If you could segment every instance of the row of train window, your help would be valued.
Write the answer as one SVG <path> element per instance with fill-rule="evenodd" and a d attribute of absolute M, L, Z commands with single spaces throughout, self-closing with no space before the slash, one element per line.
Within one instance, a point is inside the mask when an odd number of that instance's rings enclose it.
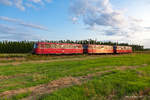
<path fill-rule="evenodd" d="M 61 48 L 72 49 L 70 48 L 78 49 L 82 49 L 82 45 L 65 45 L 51 44 L 40 44 L 38 47 L 42 49 L 49 48 Z M 107 50 L 113 49 L 113 46 L 107 46 L 93 45 L 89 45 L 88 48 L 90 49 L 94 49 L 92 48 L 97 49 L 106 49 L 104 50 L 109 49 Z M 131 47 L 121 46 L 123 47 L 118 46 L 117 49 L 118 50 L 131 50 L 132 48 Z"/>
<path fill-rule="evenodd" d="M 40 43 L 39 48 L 43 49 L 48 48 L 59 48 L 72 49 L 70 48 L 79 49 L 83 47 L 79 45 L 64 45 L 50 44 L 41 44 Z"/>
<path fill-rule="evenodd" d="M 133 48 L 129 47 L 123 46 L 125 47 L 118 47 L 117 50 L 131 50 Z"/>
<path fill-rule="evenodd" d="M 108 49 L 109 50 L 114 48 L 111 46 L 100 46 L 96 45 L 92 45 L 87 48 L 91 49 L 95 48 L 93 49 L 106 49 L 104 50 Z"/>

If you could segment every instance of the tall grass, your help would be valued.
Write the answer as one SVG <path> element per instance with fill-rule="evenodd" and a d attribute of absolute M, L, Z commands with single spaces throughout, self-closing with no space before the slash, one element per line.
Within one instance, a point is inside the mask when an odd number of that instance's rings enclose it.
<path fill-rule="evenodd" d="M 0 53 L 30 53 L 31 52 L 33 48 L 34 42 L 24 41 L 2 41 L 4 42 L 0 42 Z"/>

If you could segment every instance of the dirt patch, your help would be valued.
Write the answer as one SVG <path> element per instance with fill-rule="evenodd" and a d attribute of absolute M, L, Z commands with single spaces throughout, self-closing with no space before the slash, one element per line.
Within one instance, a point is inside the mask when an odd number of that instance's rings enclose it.
<path fill-rule="evenodd" d="M 150 88 L 146 88 L 146 89 L 139 91 L 139 93 L 134 93 L 134 94 L 130 96 L 126 96 L 122 99 L 125 100 L 150 100 L 150 95 L 149 97 L 150 93 Z"/>
<path fill-rule="evenodd" d="M 0 93 L 0 97 L 5 97 L 10 98 L 11 96 L 23 93 L 31 92 L 31 95 L 29 97 L 22 99 L 25 100 L 36 100 L 37 97 L 44 94 L 51 93 L 56 90 L 59 89 L 67 87 L 74 85 L 79 85 L 87 81 L 92 79 L 94 76 L 98 76 L 104 74 L 114 72 L 114 70 L 109 70 L 105 71 L 97 72 L 95 73 L 86 75 L 86 76 L 73 77 L 69 77 L 61 78 L 57 80 L 51 81 L 50 83 L 46 84 L 44 84 L 40 85 L 27 88 L 16 90 L 4 91 L 6 92 Z M 142 66 L 121 66 L 123 67 L 118 67 L 117 70 L 124 70 L 136 68 L 141 67 Z M 116 71 L 116 68 L 115 69 Z"/>
<path fill-rule="evenodd" d="M 11 60 L 20 61 L 21 59 L 21 61 L 26 59 L 23 57 L 6 57 L 4 58 L 0 58 L 1 61 L 5 61 L 8 60 L 6 61 Z"/>
<path fill-rule="evenodd" d="M 120 67 L 116 67 L 117 70 L 123 70 L 121 71 L 131 69 L 135 69 L 139 67 L 142 67 L 140 66 L 122 66 Z"/>
<path fill-rule="evenodd" d="M 31 96 L 30 96 L 26 99 L 23 100 L 31 100 L 29 99 L 33 100 L 37 100 L 32 98 L 36 98 L 37 95 L 46 94 L 46 93 L 50 93 L 58 89 L 59 88 L 63 88 L 67 86 L 67 87 L 75 84 L 81 84 L 81 82 L 78 78 L 70 77 L 64 77 L 66 78 L 61 78 L 57 80 L 55 80 L 47 84 L 45 84 L 33 87 L 23 89 L 8 91 L 4 92 L 0 94 L 0 97 L 6 97 L 8 98 L 14 95 L 22 93 L 31 92 L 32 92 Z"/>
<path fill-rule="evenodd" d="M 135 69 L 140 67 L 144 67 L 148 65 L 147 64 L 143 64 L 140 66 L 126 66 L 116 67 L 117 70 L 122 70 Z"/>
<path fill-rule="evenodd" d="M 140 97 L 141 96 L 146 95 L 150 95 L 150 88 L 147 88 L 139 92 Z"/>

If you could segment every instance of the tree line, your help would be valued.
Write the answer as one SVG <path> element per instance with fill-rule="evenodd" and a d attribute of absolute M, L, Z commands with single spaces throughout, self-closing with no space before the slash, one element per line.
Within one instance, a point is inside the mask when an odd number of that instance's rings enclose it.
<path fill-rule="evenodd" d="M 51 41 L 46 41 L 48 40 L 44 41 L 0 41 L 0 53 L 31 53 L 33 49 L 34 44 L 38 42 L 42 42 L 57 43 L 66 43 L 81 44 L 92 44 L 107 45 L 114 45 L 125 46 L 129 46 L 133 47 L 133 51 L 143 51 L 144 49 L 144 47 L 140 45 L 131 44 L 125 43 L 121 43 L 108 41 L 106 42 L 100 41 L 89 39 L 87 40 L 74 40 L 76 41 L 71 40 L 67 40 Z"/>

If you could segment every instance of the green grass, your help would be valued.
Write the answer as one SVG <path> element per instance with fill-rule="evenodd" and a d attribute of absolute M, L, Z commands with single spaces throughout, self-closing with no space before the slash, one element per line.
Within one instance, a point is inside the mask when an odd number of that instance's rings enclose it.
<path fill-rule="evenodd" d="M 31 61 L 46 60 L 60 60 L 65 59 L 80 58 L 87 58 L 88 57 L 92 58 L 95 57 L 93 58 L 98 57 L 100 56 L 98 55 L 90 55 L 92 56 L 86 55 L 39 55 L 25 54 L 0 54 L 0 65 L 2 63 L 17 62 L 22 62 Z"/>
<path fill-rule="evenodd" d="M 30 54 L 19 54 L 15 53 L 17 54 L 13 53 L 15 54 L 11 53 L 13 54 L 0 54 L 0 58 L 11 57 L 25 57 L 29 55 L 32 55 Z"/>
<path fill-rule="evenodd" d="M 107 99 L 109 95 L 111 95 L 114 90 L 115 96 L 112 98 L 121 98 L 126 95 L 132 95 L 132 93 L 137 93 L 138 91 L 150 86 L 150 82 L 149 75 L 150 69 L 149 67 L 145 67 L 139 68 L 135 70 L 122 71 L 118 71 L 115 69 L 116 67 L 129 66 L 143 66 L 143 64 L 147 66 L 150 66 L 150 54 L 145 54 L 139 53 L 141 54 L 131 54 L 127 55 L 111 56 L 112 55 L 105 56 L 87 56 L 89 55 L 84 56 L 80 55 L 76 56 L 66 56 L 61 58 L 65 61 L 59 61 L 60 58 L 55 58 L 59 60 L 45 63 L 29 63 L 17 65 L 10 65 L 0 66 L 0 92 L 2 92 L 10 90 L 14 90 L 16 89 L 29 87 L 47 83 L 53 80 L 55 80 L 63 77 L 72 76 L 74 77 L 86 75 L 90 73 L 92 73 L 109 70 L 114 70 L 115 73 L 105 74 L 101 76 L 98 77 L 98 76 L 84 84 L 80 86 L 74 86 L 72 87 L 59 90 L 51 94 L 43 96 L 39 99 L 44 100 L 92 100 L 93 97 L 95 99 L 93 100 L 98 100 L 98 98 Z M 22 98 L 20 97 L 25 95 L 24 94 L 19 94 L 22 95 L 19 97 L 15 96 L 14 95 L 13 100 L 17 100 L 17 98 Z M 138 76 L 137 71 L 141 72 L 143 76 L 142 77 Z M 78 60 L 68 60 L 68 58 L 71 59 L 78 58 Z M 44 57 L 47 59 L 45 55 Z M 90 58 L 89 60 L 88 57 Z"/>
<path fill-rule="evenodd" d="M 0 97 L 0 100 L 20 100 L 26 97 L 30 96 L 31 92 L 26 92 L 28 93 L 23 93 L 15 95 L 10 98 L 5 98 L 1 99 Z"/>
<path fill-rule="evenodd" d="M 126 97 L 127 96 L 133 96 L 138 95 L 139 92 L 150 87 L 150 78 L 143 77 L 139 77 L 135 70 L 129 70 L 127 71 L 119 71 L 115 73 L 112 73 L 100 76 L 96 76 L 93 80 L 89 81 L 86 83 L 80 86 L 74 86 L 67 88 L 61 89 L 52 93 L 52 94 L 40 96 L 39 100 L 111 100 L 120 100 Z M 147 67 L 142 68 L 145 69 L 147 69 Z M 146 94 L 150 96 L 150 93 Z M 150 71 L 150 66 L 148 68 Z M 149 73 L 148 75 L 150 75 Z M 147 100 L 149 100 L 148 98 Z M 145 97 L 146 99 L 146 96 Z"/>

